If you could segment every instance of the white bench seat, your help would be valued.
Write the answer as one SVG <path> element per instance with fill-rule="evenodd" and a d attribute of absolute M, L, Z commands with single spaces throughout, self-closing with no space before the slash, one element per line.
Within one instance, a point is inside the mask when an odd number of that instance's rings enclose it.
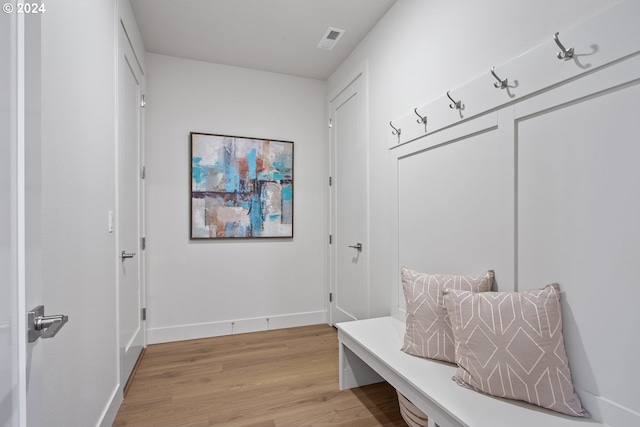
<path fill-rule="evenodd" d="M 429 427 L 452 427 L 595 427 L 604 425 L 593 420 L 568 416 L 541 408 L 527 403 L 492 397 L 457 385 L 452 379 L 456 369 L 454 365 L 409 355 L 400 350 L 403 342 L 405 324 L 393 317 L 380 317 L 337 324 L 340 347 L 340 389 L 348 389 L 386 380 L 429 417 Z"/>

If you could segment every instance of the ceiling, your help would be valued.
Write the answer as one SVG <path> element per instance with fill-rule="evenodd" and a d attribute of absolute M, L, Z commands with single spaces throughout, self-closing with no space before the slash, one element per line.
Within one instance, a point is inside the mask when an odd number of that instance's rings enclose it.
<path fill-rule="evenodd" d="M 130 0 L 139 29 L 147 52 L 278 73 L 324 80 L 340 65 L 393 4 L 397 0 Z M 332 51 L 316 47 L 329 27 L 334 27 L 346 31 Z"/>

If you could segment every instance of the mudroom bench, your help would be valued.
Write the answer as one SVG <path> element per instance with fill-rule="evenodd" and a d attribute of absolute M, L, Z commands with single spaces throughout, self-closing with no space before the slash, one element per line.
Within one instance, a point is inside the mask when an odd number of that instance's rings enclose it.
<path fill-rule="evenodd" d="M 572 417 L 543 409 L 527 403 L 493 397 L 458 386 L 452 379 L 456 369 L 454 365 L 410 355 L 401 351 L 405 328 L 404 323 L 393 316 L 337 323 L 339 342 L 339 377 L 341 390 L 348 389 L 375 383 L 385 380 L 428 416 L 429 427 L 596 427 L 605 425 L 590 419 Z"/>

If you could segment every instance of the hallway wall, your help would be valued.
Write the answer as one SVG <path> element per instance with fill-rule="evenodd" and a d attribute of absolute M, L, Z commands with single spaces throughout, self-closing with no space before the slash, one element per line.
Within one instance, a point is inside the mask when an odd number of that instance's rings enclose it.
<path fill-rule="evenodd" d="M 161 342 L 326 322 L 327 289 L 326 285 L 327 197 L 326 133 L 324 105 L 325 82 L 147 53 L 146 161 L 147 221 L 147 319 L 149 343 Z M 189 132 L 199 132 L 294 141 L 294 239 L 251 239 L 200 241 L 189 241 L 190 175 Z"/>
<path fill-rule="evenodd" d="M 327 92 L 332 95 L 366 64 L 369 84 L 369 171 L 376 171 L 368 176 L 371 191 L 368 208 L 370 215 L 370 241 L 371 260 L 369 272 L 372 316 L 380 316 L 389 313 L 390 284 L 399 281 L 399 271 L 390 271 L 389 264 L 391 231 L 389 174 L 390 167 L 387 136 L 391 131 L 389 121 L 413 112 L 413 108 L 425 105 L 477 77 L 546 41 L 550 40 L 555 32 L 562 32 L 622 1 L 620 0 L 568 0 L 560 2 L 553 0 L 515 2 L 508 0 L 492 0 L 479 2 L 474 0 L 449 1 L 445 0 L 399 0 L 387 13 L 347 59 L 328 80 Z"/>
<path fill-rule="evenodd" d="M 148 73 L 146 123 L 147 165 L 147 297 L 149 342 L 157 342 L 325 322 L 327 305 L 327 155 L 326 100 L 361 64 L 368 63 L 370 128 L 369 170 L 377 171 L 369 177 L 370 197 L 371 248 L 372 314 L 381 315 L 389 311 L 389 284 L 398 274 L 389 270 L 388 151 L 386 141 L 389 120 L 430 101 L 518 55 L 613 4 L 619 0 L 541 0 L 534 2 L 490 1 L 399 0 L 328 82 L 292 77 L 150 54 L 146 56 Z M 115 209 L 116 0 L 68 0 L 50 4 L 42 18 L 42 253 L 43 299 L 49 313 L 69 314 L 70 321 L 55 339 L 41 343 L 47 366 L 44 382 L 45 412 L 50 426 L 94 426 L 118 391 L 115 235 L 107 233 L 107 212 Z M 295 141 L 295 239 L 204 242 L 189 242 L 189 175 L 188 134 L 195 131 L 289 140 Z"/>

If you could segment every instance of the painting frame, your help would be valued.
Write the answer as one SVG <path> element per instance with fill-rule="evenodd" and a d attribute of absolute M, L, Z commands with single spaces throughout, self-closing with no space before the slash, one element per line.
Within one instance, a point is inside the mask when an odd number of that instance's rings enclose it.
<path fill-rule="evenodd" d="M 190 132 L 189 139 L 190 223 L 189 240 L 268 239 L 293 239 L 294 230 L 294 142 L 290 141 L 197 132 Z"/>

